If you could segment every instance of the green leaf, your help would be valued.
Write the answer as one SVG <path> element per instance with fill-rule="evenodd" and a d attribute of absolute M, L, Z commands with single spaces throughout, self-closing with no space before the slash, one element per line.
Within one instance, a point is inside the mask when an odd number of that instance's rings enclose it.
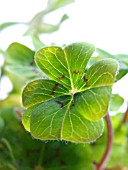
<path fill-rule="evenodd" d="M 124 77 L 128 72 L 128 69 L 120 69 L 116 77 L 116 79 L 117 81 Z"/>
<path fill-rule="evenodd" d="M 20 76 L 29 78 L 37 76 L 37 77 L 41 77 L 46 78 L 46 76 L 42 74 L 38 68 L 31 66 L 17 65 L 7 65 L 5 68 L 7 71 L 13 74 Z M 23 71 L 24 69 L 24 73 Z"/>
<path fill-rule="evenodd" d="M 117 60 L 122 62 L 127 65 L 128 65 L 128 55 L 124 54 L 116 54 L 118 55 L 114 55 L 114 56 Z"/>
<path fill-rule="evenodd" d="M 114 82 L 116 73 L 118 68 L 118 64 L 116 60 L 112 59 L 107 59 L 99 61 L 94 64 L 88 69 L 86 69 L 87 64 L 94 50 L 94 45 L 87 43 L 74 43 L 64 48 L 64 50 L 59 47 L 47 47 L 39 50 L 35 55 L 35 60 L 38 66 L 51 80 L 38 80 L 31 82 L 24 88 L 22 98 L 23 104 L 27 109 L 23 116 L 23 123 L 26 129 L 31 133 L 33 137 L 43 140 L 64 140 L 74 142 L 91 142 L 95 140 L 100 137 L 103 131 L 103 123 L 101 118 L 106 114 L 108 107 L 109 101 L 111 96 L 112 86 Z"/>
<path fill-rule="evenodd" d="M 29 23 L 29 25 L 33 25 L 33 24 L 37 26 L 37 24 L 42 22 L 43 17 L 45 17 L 45 15 L 46 15 L 53 11 L 63 7 L 69 4 L 74 2 L 76 0 L 56 0 L 52 1 L 54 0 L 49 0 L 47 4 L 47 8 L 44 10 L 38 13 L 33 17 Z"/>
<path fill-rule="evenodd" d="M 117 94 L 113 94 L 111 99 L 110 102 L 110 111 L 118 111 L 120 107 L 121 107 L 124 102 L 124 99 L 120 96 Z"/>
<path fill-rule="evenodd" d="M 61 19 L 59 23 L 60 24 L 64 22 L 65 20 L 69 19 L 69 16 L 65 14 L 64 14 Z"/>
<path fill-rule="evenodd" d="M 27 47 L 21 44 L 14 42 L 16 43 L 12 43 L 8 48 L 6 52 L 6 62 L 5 69 L 10 72 L 17 75 L 25 77 L 37 77 L 44 76 L 39 70 L 36 66 L 34 62 L 34 54 L 36 53 Z"/>
<path fill-rule="evenodd" d="M 115 60 L 111 59 L 104 59 L 106 60 L 102 60 L 95 63 L 88 69 L 84 75 L 84 77 L 81 81 L 80 85 L 78 86 L 81 86 L 80 89 L 84 89 L 82 88 L 88 89 L 97 87 L 112 86 L 115 80 L 115 75 L 117 70 L 118 64 Z M 86 85 L 85 83 L 86 81 Z"/>
<path fill-rule="evenodd" d="M 33 40 L 33 36 L 34 38 L 34 40 L 37 41 L 37 38 L 34 37 L 35 35 L 36 37 L 40 35 L 38 34 L 51 33 L 57 31 L 59 28 L 61 23 L 60 21 L 57 25 L 53 25 L 48 23 L 43 22 L 39 24 L 37 28 L 37 25 L 35 29 L 35 25 L 30 26 L 28 30 L 24 33 L 25 36 L 30 35 L 32 38 Z"/>
<path fill-rule="evenodd" d="M 61 84 L 69 89 L 75 90 L 75 89 L 78 85 L 78 84 L 82 77 L 85 70 L 85 68 L 91 56 L 94 51 L 94 46 L 90 44 L 84 43 L 75 43 L 68 46 L 63 50 L 59 47 L 47 47 L 40 50 L 35 54 L 35 61 L 38 66 L 47 76 Z"/>
<path fill-rule="evenodd" d="M 102 87 L 103 86 L 96 88 L 89 89 L 91 90 L 86 90 L 86 91 L 81 93 L 76 96 L 76 110 L 84 117 L 89 120 L 94 121 L 101 119 L 101 117 L 105 116 L 105 115 L 107 111 L 110 98 L 111 94 L 111 87 L 108 86 Z"/>
<path fill-rule="evenodd" d="M 39 33 L 37 34 L 46 33 L 51 33 L 57 31 L 59 29 L 59 25 L 54 25 L 46 23 L 42 23 L 41 25 L 40 23 L 40 27 L 39 25 L 37 32 Z"/>
<path fill-rule="evenodd" d="M 71 3 L 75 1 L 76 0 L 53 0 L 55 1 L 49 0 L 48 3 L 48 7 L 49 11 L 52 11 L 62 7 Z"/>
<path fill-rule="evenodd" d="M 1 31 L 11 26 L 18 24 L 21 24 L 17 22 L 8 22 L 0 24 L 0 31 Z"/>
<path fill-rule="evenodd" d="M 123 77 L 128 73 L 128 55 L 123 54 L 113 55 L 101 49 L 97 48 L 96 51 L 99 55 L 100 57 L 105 58 L 111 58 L 116 59 L 119 63 L 120 67 L 119 68 L 118 75 L 117 73 L 116 79 L 117 81 L 121 79 Z"/>
<path fill-rule="evenodd" d="M 7 63 L 12 64 L 18 64 L 22 65 L 21 64 L 25 65 L 29 66 L 27 65 L 32 65 L 32 64 L 34 61 L 34 54 L 36 53 L 27 47 L 19 43 L 15 42 L 16 43 L 12 43 L 8 48 L 6 52 L 7 58 L 6 56 Z"/>
<path fill-rule="evenodd" d="M 47 33 L 51 33 L 57 31 L 60 27 L 60 26 L 64 21 L 68 19 L 68 16 L 64 14 L 61 19 L 59 23 L 55 25 L 54 25 L 47 23 L 44 22 L 38 26 L 37 30 L 37 34 Z M 35 29 L 35 27 L 32 28 Z M 34 32 L 33 30 L 32 34 Z M 28 31 L 27 33 L 29 33 Z M 31 32 L 31 29 L 30 30 Z"/>
<path fill-rule="evenodd" d="M 33 35 L 32 37 L 32 41 L 35 48 L 35 49 L 39 49 L 45 46 L 45 45 L 40 39 L 38 36 Z"/>
<path fill-rule="evenodd" d="M 55 25 L 53 25 L 43 21 L 43 20 L 45 16 L 46 15 L 53 11 L 66 5 L 72 2 L 74 2 L 74 0 L 56 0 L 54 1 L 48 1 L 47 8 L 44 10 L 36 14 L 28 24 L 29 24 L 29 28 L 27 30 L 24 34 L 25 35 L 30 35 L 33 39 L 33 36 L 38 36 L 39 34 L 46 33 L 51 33 L 57 31 L 60 27 L 61 23 L 68 19 L 68 17 L 65 13 L 62 17 L 59 22 Z"/>
<path fill-rule="evenodd" d="M 38 105 L 39 107 L 39 104 L 32 106 L 28 108 L 28 109 L 24 111 L 24 113 L 22 117 L 22 122 L 24 126 L 25 129 L 30 132 L 30 120 L 31 114 L 34 110 L 34 108 L 35 110 Z"/>
<path fill-rule="evenodd" d="M 21 169 L 24 170 L 33 170 L 38 164 L 39 166 L 39 162 L 40 156 L 42 159 L 42 167 L 47 170 L 51 169 L 58 170 L 63 169 L 72 170 L 70 169 L 77 170 L 81 170 L 85 168 L 85 167 L 89 170 L 93 170 L 92 159 L 92 152 L 90 146 L 90 145 L 81 144 L 77 145 L 75 145 L 72 143 L 65 144 L 65 142 L 60 142 L 56 141 L 52 142 L 44 142 L 37 140 L 33 140 L 33 139 L 30 134 L 25 131 L 17 119 L 16 118 L 12 108 L 11 110 L 13 111 L 9 111 L 8 112 L 7 107 L 2 114 L 5 118 L 5 115 L 7 118 L 4 131 L 3 130 L 4 137 L 8 140 L 11 145 L 17 164 L 18 165 L 20 165 L 20 169 L 18 166 L 17 170 Z M 10 160 L 9 153 L 6 147 L 2 145 L 1 146 L 1 141 L 0 144 L 0 170 L 5 170 L 4 166 L 8 164 L 12 164 L 12 161 Z M 43 156 L 41 155 L 42 149 L 43 147 L 44 149 Z M 12 124 L 13 128 L 9 125 Z"/>
<path fill-rule="evenodd" d="M 113 55 L 99 48 L 96 48 L 96 52 L 101 56 L 99 57 L 108 58 L 114 58 Z"/>
<path fill-rule="evenodd" d="M 123 77 L 128 73 L 128 55 L 122 54 L 117 54 L 119 55 L 114 55 L 115 59 L 117 59 L 119 63 L 120 67 L 119 68 L 119 73 L 117 75 L 116 79 L 119 80 Z"/>
<path fill-rule="evenodd" d="M 102 134 L 103 124 L 102 120 L 96 122 L 92 122 L 85 119 L 76 110 L 76 106 L 71 106 L 72 102 L 73 101 L 69 98 L 71 97 L 67 97 L 63 96 L 65 97 L 57 98 L 54 100 L 47 102 L 43 103 L 32 112 L 31 120 L 31 124 L 30 127 L 32 136 L 38 139 L 45 140 L 64 140 L 74 142 L 88 142 L 93 141 L 99 137 Z"/>
<path fill-rule="evenodd" d="M 7 74 L 7 75 L 11 82 L 12 82 L 13 86 L 13 91 L 12 92 L 14 93 L 18 93 L 20 96 L 21 90 L 28 80 L 29 79 L 24 76 L 23 77 L 23 73 L 22 76 L 18 75 L 15 74 L 17 73 L 12 73 L 12 71 L 9 71 L 5 73 Z M 5 68 L 7 69 L 7 65 Z"/>
<path fill-rule="evenodd" d="M 37 80 L 33 81 L 26 86 L 24 90 L 22 96 L 23 94 L 22 100 L 23 98 L 23 104 L 25 107 L 29 107 L 35 104 L 41 103 L 49 100 L 53 98 L 55 98 L 59 96 L 64 96 L 62 95 L 68 94 L 68 93 L 67 89 L 60 85 L 54 81 L 50 80 L 46 80 L 40 79 L 41 80 Z"/>

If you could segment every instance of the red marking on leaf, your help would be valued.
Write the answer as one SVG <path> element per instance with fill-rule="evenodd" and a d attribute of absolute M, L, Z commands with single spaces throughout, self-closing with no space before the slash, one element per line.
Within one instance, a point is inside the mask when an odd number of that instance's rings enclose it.
<path fill-rule="evenodd" d="M 60 77 L 58 77 L 58 80 L 62 80 L 65 76 L 65 74 L 64 74 Z"/>
<path fill-rule="evenodd" d="M 88 80 L 84 74 L 83 80 L 84 78 L 85 83 L 88 84 Z"/>
<path fill-rule="evenodd" d="M 80 74 L 80 70 L 76 71 L 75 69 L 73 72 L 75 74 Z"/>
<path fill-rule="evenodd" d="M 59 101 L 54 101 L 58 104 L 62 106 L 60 107 L 63 108 L 64 107 L 63 103 Z"/>
<path fill-rule="evenodd" d="M 52 94 L 54 94 L 56 89 L 57 89 L 57 88 L 59 84 L 57 82 L 52 89 L 51 95 Z"/>

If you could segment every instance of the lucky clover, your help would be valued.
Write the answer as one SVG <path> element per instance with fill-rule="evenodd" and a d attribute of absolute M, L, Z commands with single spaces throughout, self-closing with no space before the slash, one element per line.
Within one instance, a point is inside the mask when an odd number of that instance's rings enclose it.
<path fill-rule="evenodd" d="M 43 48 L 36 52 L 35 57 L 35 61 L 38 67 L 46 74 L 49 79 L 39 79 L 28 83 L 24 89 L 22 97 L 23 104 L 26 109 L 23 115 L 22 120 L 24 126 L 26 130 L 30 132 L 33 137 L 42 140 L 64 140 L 72 142 L 91 142 L 95 140 L 100 137 L 103 131 L 103 121 L 102 119 L 105 115 L 107 111 L 109 102 L 111 95 L 112 90 L 112 86 L 115 80 L 115 76 L 118 68 L 118 62 L 113 59 L 106 59 L 95 62 L 88 70 L 86 67 L 95 49 L 94 45 L 87 43 L 74 43 L 67 46 L 63 49 L 59 47 L 55 46 L 47 47 Z"/>

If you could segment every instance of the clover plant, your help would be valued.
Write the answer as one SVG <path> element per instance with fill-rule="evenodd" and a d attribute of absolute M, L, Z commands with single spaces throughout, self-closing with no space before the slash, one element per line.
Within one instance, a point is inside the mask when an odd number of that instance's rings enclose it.
<path fill-rule="evenodd" d="M 9 27 L 17 24 L 21 24 L 26 26 L 25 36 L 29 36 L 32 41 L 33 49 L 30 49 L 24 45 L 17 42 L 12 43 L 5 52 L 0 46 L 0 53 L 4 59 L 3 65 L 0 68 L 0 73 L 1 77 L 7 76 L 10 80 L 13 86 L 12 92 L 7 93 L 8 97 L 0 102 L 0 169 L 17 170 L 23 170 L 28 169 L 32 170 L 53 169 L 58 170 L 63 169 L 72 170 L 104 170 L 127 169 L 128 165 L 127 159 L 128 155 L 127 151 L 128 147 L 128 105 L 124 113 L 119 113 L 119 109 L 125 101 L 119 94 L 112 94 L 112 85 L 116 82 L 124 77 L 128 72 L 128 54 L 111 54 L 99 48 L 95 49 L 94 45 L 87 43 L 74 43 L 63 48 L 55 46 L 46 47 L 45 36 L 41 42 L 40 35 L 54 32 L 58 30 L 63 22 L 69 18 L 64 12 L 57 24 L 50 24 L 45 17 L 52 12 L 61 8 L 75 1 L 73 0 L 48 0 L 46 8 L 38 13 L 28 22 L 6 22 L 0 25 L 0 32 Z M 110 117 L 108 113 L 112 111 L 116 112 L 115 116 Z M 21 106 L 21 89 L 23 90 L 22 97 L 22 102 L 25 109 Z M 31 132 L 31 135 L 25 131 L 22 125 L 22 122 L 27 131 Z M 33 140 L 30 135 L 39 140 Z M 62 140 L 70 142 L 57 142 Z M 25 82 L 29 82 L 24 88 Z M 82 143 L 75 146 L 74 143 Z M 53 140 L 57 141 L 45 143 Z M 92 54 L 95 52 L 96 56 Z M 119 70 L 118 68 L 119 61 Z"/>
<path fill-rule="evenodd" d="M 55 46 L 46 47 L 38 50 L 35 54 L 34 58 L 37 65 L 42 72 L 45 73 L 48 78 L 46 79 L 37 79 L 32 81 L 27 84 L 23 90 L 22 98 L 23 104 L 26 109 L 23 115 L 22 120 L 24 126 L 26 130 L 30 132 L 33 137 L 42 140 L 62 140 L 79 143 L 92 142 L 101 136 L 103 132 L 104 126 L 103 118 L 106 114 L 111 96 L 112 90 L 112 86 L 115 80 L 116 75 L 118 68 L 118 62 L 114 59 L 105 59 L 95 62 L 90 68 L 86 69 L 89 61 L 95 49 L 94 45 L 87 43 L 81 42 L 83 43 L 74 43 L 67 46 L 63 49 L 59 47 Z"/>

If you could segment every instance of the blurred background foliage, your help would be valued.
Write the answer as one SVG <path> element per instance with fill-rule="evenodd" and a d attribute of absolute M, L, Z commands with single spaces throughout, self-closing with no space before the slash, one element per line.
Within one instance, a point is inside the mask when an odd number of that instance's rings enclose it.
<path fill-rule="evenodd" d="M 22 88 L 29 80 L 41 78 L 47 78 L 36 66 L 34 62 L 34 55 L 36 50 L 45 46 L 45 45 L 40 39 L 40 35 L 43 34 L 51 33 L 58 30 L 60 26 L 64 21 L 68 19 L 68 15 L 64 14 L 57 25 L 53 25 L 48 23 L 49 22 L 44 21 L 44 17 L 48 14 L 69 4 L 75 1 L 73 0 L 49 0 L 46 9 L 36 14 L 28 23 L 10 22 L 2 23 L 0 26 L 0 31 L 4 31 L 8 27 L 18 24 L 25 24 L 27 27 L 27 29 L 23 36 L 30 36 L 35 50 L 32 50 L 22 44 L 17 43 L 12 43 L 5 51 L 0 48 L 0 53 L 4 58 L 4 62 L 0 69 L 1 80 L 6 76 L 11 82 L 12 87 L 5 97 L 0 101 L 0 170 L 59 170 L 63 169 L 68 170 L 94 170 L 94 161 L 99 162 L 105 150 L 107 141 L 106 136 L 106 125 L 103 136 L 94 143 L 88 144 L 75 144 L 64 142 L 57 141 L 51 142 L 46 141 L 44 142 L 33 139 L 28 132 L 25 131 L 22 125 L 21 120 L 21 116 L 24 111 L 22 107 L 21 98 Z M 127 119 L 128 115 L 128 108 L 124 113 L 120 113 L 119 110 L 123 103 L 126 102 L 119 94 L 113 94 L 110 103 L 109 109 L 110 113 L 114 112 L 115 116 L 112 116 L 112 120 L 114 136 L 112 153 L 110 158 L 107 164 L 106 170 L 128 170 L 128 123 Z M 108 53 L 103 50 L 96 48 L 97 55 L 92 57 L 88 66 L 89 67 L 95 62 L 104 58 L 114 58 L 118 60 L 120 65 L 116 80 L 117 81 L 128 73 L 128 55 L 113 55 Z M 55 43 L 52 41 L 51 45 Z M 1 89 L 0 93 L 2 93 Z"/>

